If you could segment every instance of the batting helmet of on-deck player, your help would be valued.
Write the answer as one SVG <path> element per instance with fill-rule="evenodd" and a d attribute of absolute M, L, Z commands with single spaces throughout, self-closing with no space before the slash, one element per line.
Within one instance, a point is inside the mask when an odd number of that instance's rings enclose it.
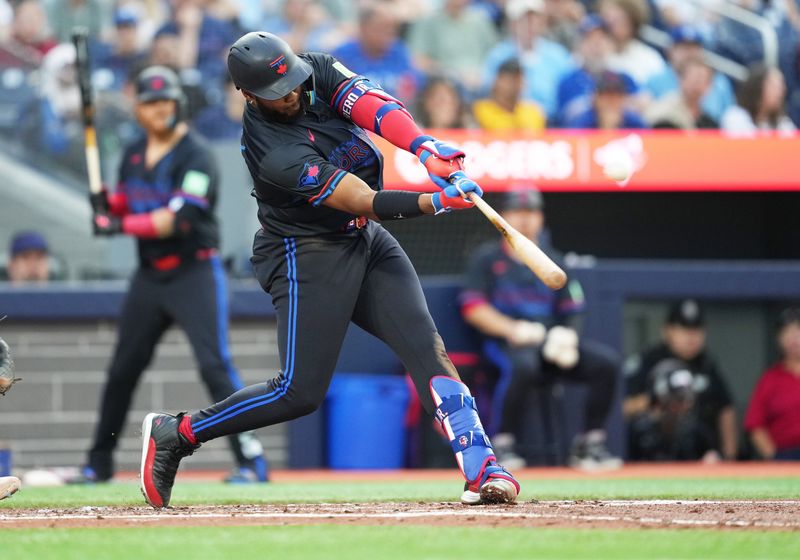
<path fill-rule="evenodd" d="M 275 35 L 265 32 L 250 32 L 237 40 L 230 49 L 227 61 L 229 73 L 236 87 L 257 97 L 267 100 L 281 99 L 312 77 L 312 66 L 298 57 L 287 43 Z"/>
<path fill-rule="evenodd" d="M 163 66 L 150 66 L 138 74 L 136 81 L 136 98 L 139 103 L 147 103 L 160 100 L 175 100 L 179 105 L 184 102 L 185 96 L 178 76 L 174 71 L 167 67 Z"/>

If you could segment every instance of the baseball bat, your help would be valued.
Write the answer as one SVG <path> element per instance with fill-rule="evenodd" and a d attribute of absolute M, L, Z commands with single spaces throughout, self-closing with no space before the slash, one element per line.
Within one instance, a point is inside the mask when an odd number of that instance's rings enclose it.
<path fill-rule="evenodd" d="M 535 275 L 539 278 L 551 289 L 560 289 L 567 283 L 567 274 L 554 262 L 531 240 L 524 236 L 514 228 L 485 201 L 474 193 L 469 192 L 467 196 L 505 238 L 521 261 L 527 265 Z"/>
<path fill-rule="evenodd" d="M 88 47 L 88 30 L 84 28 L 74 28 L 72 35 L 72 41 L 76 50 L 76 68 L 82 103 L 82 116 L 84 128 L 85 150 L 90 192 L 95 195 L 102 191 L 102 186 L 100 160 L 97 142 L 97 136 L 94 123 L 95 109 L 92 94 Z"/>

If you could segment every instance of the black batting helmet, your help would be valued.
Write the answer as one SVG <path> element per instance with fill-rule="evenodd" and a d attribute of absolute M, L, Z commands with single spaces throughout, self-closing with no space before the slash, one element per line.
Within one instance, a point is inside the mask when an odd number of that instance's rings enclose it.
<path fill-rule="evenodd" d="M 312 66 L 299 58 L 285 41 L 274 35 L 266 32 L 250 32 L 237 40 L 230 49 L 227 61 L 228 69 L 232 79 L 237 88 L 267 100 L 276 100 L 285 96 L 312 77 Z"/>
<path fill-rule="evenodd" d="M 145 103 L 161 100 L 175 100 L 180 106 L 184 101 L 185 97 L 182 89 L 181 82 L 177 74 L 169 68 L 164 66 L 152 66 L 144 69 L 137 77 L 136 84 L 136 98 L 138 102 Z"/>

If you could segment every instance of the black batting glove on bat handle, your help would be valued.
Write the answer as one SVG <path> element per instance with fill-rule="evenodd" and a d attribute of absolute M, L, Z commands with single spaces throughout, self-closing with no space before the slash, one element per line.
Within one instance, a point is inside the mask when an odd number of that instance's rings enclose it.
<path fill-rule="evenodd" d="M 108 198 L 108 191 L 104 188 L 98 193 L 89 193 L 89 199 L 92 209 L 95 214 L 109 214 L 110 210 L 110 206 Z"/>
<path fill-rule="evenodd" d="M 122 233 L 122 220 L 118 217 L 110 215 L 106 213 L 95 213 L 93 217 L 93 231 L 96 236 L 111 236 L 117 234 Z"/>

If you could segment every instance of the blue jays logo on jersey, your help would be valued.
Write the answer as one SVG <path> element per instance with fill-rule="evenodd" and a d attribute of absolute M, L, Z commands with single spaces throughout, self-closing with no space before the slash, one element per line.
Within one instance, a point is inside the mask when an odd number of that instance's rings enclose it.
<path fill-rule="evenodd" d="M 312 164 L 306 161 L 298 183 L 299 187 L 306 187 L 319 186 L 319 176 L 320 170 L 318 164 Z"/>
<path fill-rule="evenodd" d="M 368 144 L 353 134 L 350 140 L 339 145 L 330 152 L 328 159 L 339 168 L 349 172 L 352 172 L 367 165 L 372 164 L 376 158 L 375 154 Z"/>
<path fill-rule="evenodd" d="M 281 55 L 269 64 L 270 68 L 272 68 L 278 74 L 282 76 L 287 73 L 288 67 L 285 62 L 285 56 Z"/>

